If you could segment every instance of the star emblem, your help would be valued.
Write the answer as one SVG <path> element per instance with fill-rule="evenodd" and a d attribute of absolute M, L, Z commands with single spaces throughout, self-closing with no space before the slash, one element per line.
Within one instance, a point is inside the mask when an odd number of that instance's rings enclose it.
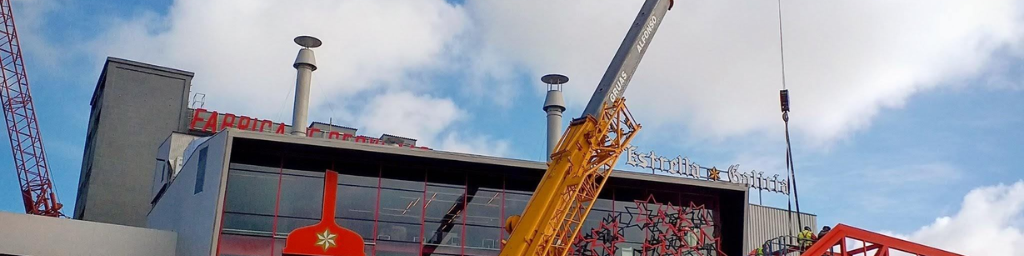
<path fill-rule="evenodd" d="M 716 168 L 714 167 L 708 170 L 708 178 L 711 180 L 716 180 L 714 181 L 720 180 L 720 171 Z"/>
<path fill-rule="evenodd" d="M 316 245 L 324 247 L 323 248 L 325 252 L 329 247 L 334 246 L 336 246 L 335 241 L 336 235 L 329 232 L 329 230 L 323 230 L 325 231 L 321 234 L 317 234 L 318 239 Z"/>

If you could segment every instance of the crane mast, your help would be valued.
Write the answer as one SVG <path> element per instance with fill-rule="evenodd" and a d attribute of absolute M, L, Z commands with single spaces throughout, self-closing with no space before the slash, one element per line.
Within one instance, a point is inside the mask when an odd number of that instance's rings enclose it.
<path fill-rule="evenodd" d="M 26 213 L 30 214 L 57 217 L 64 216 L 60 211 L 62 206 L 58 201 L 52 182 L 42 143 L 41 136 L 29 87 L 28 79 L 14 21 L 12 9 L 10 0 L 0 0 L 0 17 L 3 23 L 3 27 L 0 31 L 0 71 L 3 81 L 3 88 L 0 92 L 0 101 L 3 105 L 4 115 L 8 130 L 15 167 L 18 177 L 23 200 Z"/>
<path fill-rule="evenodd" d="M 546 172 L 522 214 L 510 217 L 504 226 L 511 234 L 500 254 L 504 256 L 519 255 L 566 255 L 572 248 L 573 241 L 590 211 L 619 157 L 640 128 L 626 107 L 622 95 L 646 51 L 664 16 L 673 4 L 673 0 L 646 0 L 596 89 L 581 117 L 572 121 L 553 152 Z"/>

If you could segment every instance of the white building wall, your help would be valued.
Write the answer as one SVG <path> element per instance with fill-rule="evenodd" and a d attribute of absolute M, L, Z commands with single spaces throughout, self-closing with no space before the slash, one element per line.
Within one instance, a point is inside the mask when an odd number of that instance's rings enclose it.
<path fill-rule="evenodd" d="M 176 233 L 166 231 L 87 221 L 46 217 L 32 215 L 0 212 L 0 255 L 92 256 L 130 255 L 175 256 Z"/>
<path fill-rule="evenodd" d="M 187 159 L 181 171 L 173 179 L 166 191 L 156 202 L 147 219 L 147 225 L 151 228 L 178 232 L 177 249 L 178 255 L 187 256 L 214 255 L 216 248 L 213 246 L 219 225 L 221 203 L 223 198 L 223 185 L 225 178 L 225 161 L 227 157 L 227 145 L 229 137 L 227 132 L 221 132 L 206 140 L 195 140 L 200 143 Z M 205 171 L 200 191 L 197 192 L 197 177 L 201 167 L 199 163 L 205 160 Z M 204 148 L 207 153 L 204 160 L 202 155 Z"/>

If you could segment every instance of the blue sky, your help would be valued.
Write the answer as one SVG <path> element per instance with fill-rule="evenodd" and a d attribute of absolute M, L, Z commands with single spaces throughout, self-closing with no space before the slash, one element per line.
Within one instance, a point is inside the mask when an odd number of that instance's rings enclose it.
<path fill-rule="evenodd" d="M 556 1 L 547 9 L 534 2 L 472 1 L 314 1 L 315 11 L 263 1 L 99 1 L 25 0 L 14 4 L 40 122 L 55 182 L 64 207 L 73 210 L 91 94 L 106 56 L 121 57 L 196 72 L 193 91 L 208 93 L 208 108 L 286 121 L 293 77 L 291 36 L 308 33 L 326 40 L 317 53 L 322 68 L 315 75 L 313 118 L 324 121 L 329 118 L 375 135 L 384 132 L 419 138 L 433 148 L 537 160 L 543 159 L 543 87 L 538 76 L 554 72 L 569 74 L 567 118 L 577 116 L 641 2 L 603 1 L 597 7 Z M 1020 75 L 1024 68 L 1024 9 L 1019 3 L 994 1 L 971 15 L 931 16 L 930 9 L 961 10 L 958 2 L 918 2 L 852 1 L 831 5 L 808 1 L 785 1 L 787 80 L 793 96 L 792 124 L 801 209 L 819 215 L 819 224 L 845 223 L 914 237 L 940 217 L 958 218 L 965 195 L 975 189 L 1019 182 L 1023 177 L 1024 128 L 1024 87 Z M 776 94 L 780 86 L 776 1 L 722 1 L 714 3 L 680 2 L 665 20 L 627 95 L 637 120 L 646 126 L 633 145 L 668 156 L 683 155 L 704 165 L 726 166 L 733 164 L 774 174 L 783 174 L 785 147 Z M 0 176 L 0 211 L 22 211 L 14 171 Z M 785 208 L 785 196 L 765 194 L 765 204 Z M 1019 228 L 1020 222 L 1005 221 L 996 226 Z M 411 121 L 399 122 L 381 116 L 398 116 Z M 269 98 L 258 106 L 246 99 Z M 9 158 L 0 158 L 0 166 L 12 166 Z M 1022 210 L 1010 219 L 1024 219 Z"/>

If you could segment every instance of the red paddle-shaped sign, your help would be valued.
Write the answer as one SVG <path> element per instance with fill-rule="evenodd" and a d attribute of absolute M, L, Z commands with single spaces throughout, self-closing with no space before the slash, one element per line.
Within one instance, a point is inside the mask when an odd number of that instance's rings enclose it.
<path fill-rule="evenodd" d="M 335 220 L 337 181 L 337 173 L 332 170 L 327 170 L 324 181 L 324 197 L 321 221 L 317 224 L 296 229 L 290 233 L 286 240 L 286 244 L 282 255 L 291 256 L 365 256 L 363 238 L 353 231 L 343 228 L 336 224 Z"/>

